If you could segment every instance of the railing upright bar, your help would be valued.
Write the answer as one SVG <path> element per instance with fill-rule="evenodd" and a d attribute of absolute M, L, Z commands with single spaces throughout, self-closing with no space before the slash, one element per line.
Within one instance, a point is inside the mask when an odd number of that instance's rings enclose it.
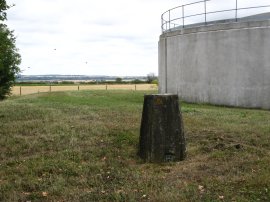
<path fill-rule="evenodd" d="M 204 12 L 205 16 L 205 26 L 207 23 L 207 12 L 206 8 L 207 4 L 206 6 L 206 0 L 204 2 L 204 8 L 205 14 Z"/>
<path fill-rule="evenodd" d="M 238 0 L 236 0 L 236 4 L 235 15 L 235 20 L 237 23 L 238 19 L 237 20 L 238 17 L 237 13 L 238 9 Z"/>
<path fill-rule="evenodd" d="M 163 13 L 161 16 L 161 28 L 162 34 L 164 30 L 163 27 Z"/>
<path fill-rule="evenodd" d="M 169 10 L 169 29 L 171 29 L 170 24 L 171 24 L 170 15 L 170 11 L 172 10 Z"/>
<path fill-rule="evenodd" d="M 185 25 L 184 24 L 184 4 L 182 7 L 182 17 L 183 27 L 182 25 L 183 29 Z"/>

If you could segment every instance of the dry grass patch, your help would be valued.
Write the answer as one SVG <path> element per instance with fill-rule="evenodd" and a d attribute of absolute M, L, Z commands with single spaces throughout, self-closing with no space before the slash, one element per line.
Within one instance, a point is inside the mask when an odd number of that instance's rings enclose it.
<path fill-rule="evenodd" d="M 125 90 L 138 91 L 136 90 L 142 91 L 153 90 L 157 90 L 157 85 L 153 84 L 109 84 L 107 85 L 104 84 L 100 85 L 66 85 L 68 86 L 61 85 L 57 85 L 37 86 L 39 85 L 29 86 L 24 85 L 22 86 L 13 86 L 11 94 L 16 96 L 21 95 L 26 95 L 39 93 L 48 92 L 69 91 L 90 90 Z"/>

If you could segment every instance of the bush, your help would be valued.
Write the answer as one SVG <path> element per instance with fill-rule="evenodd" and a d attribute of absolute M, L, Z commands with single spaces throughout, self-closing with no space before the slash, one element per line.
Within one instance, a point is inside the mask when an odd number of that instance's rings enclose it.
<path fill-rule="evenodd" d="M 151 84 L 155 84 L 158 85 L 158 79 L 156 79 L 152 81 Z"/>

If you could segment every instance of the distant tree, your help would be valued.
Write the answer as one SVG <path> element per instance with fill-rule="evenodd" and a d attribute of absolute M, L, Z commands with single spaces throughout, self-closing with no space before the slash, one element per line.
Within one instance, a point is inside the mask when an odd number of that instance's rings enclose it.
<path fill-rule="evenodd" d="M 157 80 L 157 75 L 156 77 L 154 73 L 150 73 L 147 75 L 146 82 L 150 84 L 155 80 Z"/>
<path fill-rule="evenodd" d="M 138 79 L 135 79 L 134 81 L 133 79 L 131 83 L 136 84 L 140 84 L 145 82 Z"/>
<path fill-rule="evenodd" d="M 122 83 L 122 78 L 119 77 L 115 79 L 115 82 L 118 83 Z"/>
<path fill-rule="evenodd" d="M 15 81 L 16 77 L 16 76 L 20 71 L 18 64 L 19 65 L 21 61 L 21 58 L 16 47 L 15 43 L 16 41 L 12 31 L 8 29 L 7 25 L 3 24 L 3 21 L 6 20 L 6 12 L 5 12 L 9 7 L 7 5 L 5 0 L 0 0 L 0 100 L 4 99 L 6 96 L 10 94 L 11 88 Z"/>

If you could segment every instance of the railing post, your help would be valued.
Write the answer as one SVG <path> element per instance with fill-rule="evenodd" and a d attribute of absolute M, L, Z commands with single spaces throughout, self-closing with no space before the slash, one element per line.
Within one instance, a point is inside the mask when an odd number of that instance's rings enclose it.
<path fill-rule="evenodd" d="M 184 29 L 184 5 L 182 5 L 182 15 L 183 27 Z"/>
<path fill-rule="evenodd" d="M 170 31 L 170 26 L 171 22 L 170 17 L 170 9 L 169 12 L 169 29 Z"/>
<path fill-rule="evenodd" d="M 235 11 L 236 9 L 235 14 L 235 20 L 237 23 L 238 19 L 237 21 L 238 15 L 237 16 L 238 6 L 238 0 L 236 0 L 236 7 Z"/>
<path fill-rule="evenodd" d="M 163 34 L 163 13 L 161 16 L 161 30 Z"/>
<path fill-rule="evenodd" d="M 206 11 L 206 0 L 204 0 L 204 4 L 205 16 L 205 26 L 207 24 L 207 20 Z"/>

